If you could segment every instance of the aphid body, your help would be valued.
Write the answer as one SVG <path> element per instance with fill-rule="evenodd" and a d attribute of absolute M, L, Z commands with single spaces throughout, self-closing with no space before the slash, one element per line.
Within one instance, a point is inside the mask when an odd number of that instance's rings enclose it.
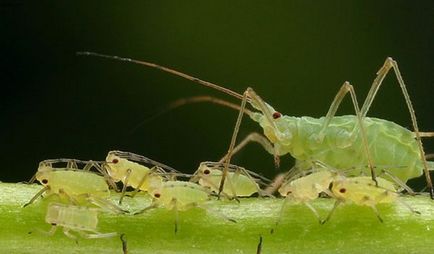
<path fill-rule="evenodd" d="M 112 179 L 117 182 L 120 181 L 126 185 L 143 191 L 148 191 L 156 188 L 160 186 L 164 178 L 155 172 L 157 171 L 153 171 L 149 168 L 143 165 L 138 163 L 119 156 L 114 152 L 109 152 L 106 158 L 106 166 L 105 168 Z"/>
<path fill-rule="evenodd" d="M 117 233 L 100 233 L 97 231 L 98 219 L 98 209 L 72 205 L 66 205 L 58 203 L 50 203 L 47 209 L 46 217 L 45 218 L 46 222 L 52 225 L 52 228 L 49 233 L 53 235 L 58 227 L 62 227 L 65 234 L 67 236 L 74 239 L 77 238 L 68 231 L 74 231 L 78 233 L 85 238 L 101 238 L 112 237 L 117 235 Z"/>
<path fill-rule="evenodd" d="M 165 181 L 159 188 L 152 190 L 152 195 L 154 198 L 155 205 L 160 207 L 164 207 L 170 210 L 175 209 L 181 211 L 187 210 L 195 206 L 202 204 L 208 200 L 209 200 L 209 192 L 203 187 L 197 184 L 192 182 L 178 181 Z"/>
<path fill-rule="evenodd" d="M 261 190 L 257 182 L 255 182 L 260 180 L 255 180 L 246 169 L 235 165 L 229 165 L 229 170 L 226 181 L 227 181 L 223 189 L 223 193 L 228 196 L 233 197 L 248 197 L 255 193 L 260 192 Z M 209 188 L 212 192 L 218 193 L 221 180 L 223 174 L 224 164 L 217 162 L 202 162 L 199 167 L 195 175 L 199 179 L 198 183 L 203 186 Z"/>

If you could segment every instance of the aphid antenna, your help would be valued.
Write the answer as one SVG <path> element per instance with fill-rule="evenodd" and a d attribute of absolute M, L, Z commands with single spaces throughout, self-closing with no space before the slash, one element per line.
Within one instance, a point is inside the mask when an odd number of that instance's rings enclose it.
<path fill-rule="evenodd" d="M 229 89 L 213 83 L 206 81 L 200 79 L 186 74 L 173 69 L 149 62 L 137 60 L 129 58 L 121 57 L 112 55 L 108 55 L 94 52 L 82 51 L 80 52 L 76 52 L 77 55 L 84 56 L 92 56 L 110 59 L 118 61 L 134 63 L 135 64 L 142 65 L 160 70 L 183 78 L 199 84 L 217 90 L 234 97 L 240 99 L 244 98 L 242 95 Z"/>

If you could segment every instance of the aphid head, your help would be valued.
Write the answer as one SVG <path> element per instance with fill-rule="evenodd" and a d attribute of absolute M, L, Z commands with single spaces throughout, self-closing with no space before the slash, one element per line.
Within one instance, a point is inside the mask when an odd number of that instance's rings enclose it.
<path fill-rule="evenodd" d="M 125 175 L 126 174 L 125 170 L 124 161 L 126 160 L 112 153 L 109 153 L 106 158 L 106 161 L 105 168 L 107 172 L 113 179 L 118 180 L 122 179 Z"/>
<path fill-rule="evenodd" d="M 264 135 L 273 143 L 279 143 L 285 145 L 290 145 L 292 138 L 293 128 L 295 125 L 291 119 L 293 119 L 287 116 L 283 116 L 280 112 L 276 111 L 273 107 L 263 101 L 252 89 L 248 88 L 247 92 L 250 99 L 249 102 L 255 109 L 259 110 L 259 112 L 254 112 L 249 115 L 252 119 L 260 124 L 264 131 Z"/>
<path fill-rule="evenodd" d="M 49 185 L 49 172 L 45 171 L 45 172 L 43 171 L 41 172 L 37 172 L 36 174 L 36 178 L 41 184 L 45 186 Z"/>

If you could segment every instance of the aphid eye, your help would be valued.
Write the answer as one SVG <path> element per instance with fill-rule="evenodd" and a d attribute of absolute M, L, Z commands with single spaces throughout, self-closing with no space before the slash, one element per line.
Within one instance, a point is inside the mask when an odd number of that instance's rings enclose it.
<path fill-rule="evenodd" d="M 113 163 L 115 164 L 119 162 L 119 160 L 117 159 L 113 159 L 112 162 Z"/>
<path fill-rule="evenodd" d="M 274 118 L 272 119 L 277 119 L 281 117 L 282 116 L 281 113 L 276 111 L 277 112 L 274 112 L 272 116 Z"/>
<path fill-rule="evenodd" d="M 210 174 L 210 170 L 207 169 L 202 172 L 207 175 Z"/>
<path fill-rule="evenodd" d="M 339 190 L 340 193 L 345 193 L 346 191 L 346 189 L 344 188 L 342 188 L 340 189 Z"/>
<path fill-rule="evenodd" d="M 48 182 L 48 180 L 47 179 L 43 179 L 41 182 L 43 183 L 41 184 L 47 184 Z"/>
<path fill-rule="evenodd" d="M 154 197 L 159 198 L 160 198 L 161 194 L 160 193 L 156 193 L 155 192 Z"/>

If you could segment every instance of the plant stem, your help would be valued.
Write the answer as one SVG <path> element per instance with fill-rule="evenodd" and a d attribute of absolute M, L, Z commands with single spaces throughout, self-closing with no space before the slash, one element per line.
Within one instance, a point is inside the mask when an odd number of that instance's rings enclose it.
<path fill-rule="evenodd" d="M 197 208 L 179 212 L 179 222 L 178 233 L 174 232 L 175 215 L 173 211 L 162 209 L 154 209 L 140 215 L 123 215 L 103 213 L 99 216 L 99 232 L 103 233 L 116 232 L 125 234 L 127 241 L 129 253 L 255 253 L 261 234 L 263 238 L 262 253 L 431 253 L 434 225 L 434 201 L 425 196 L 401 197 L 400 200 L 422 214 L 414 214 L 401 202 L 377 206 L 384 221 L 382 224 L 370 208 L 353 205 L 343 205 L 338 208 L 330 221 L 323 225 L 319 224 L 317 219 L 307 207 L 301 204 L 288 204 L 281 222 L 273 234 L 269 234 L 278 217 L 283 200 L 279 198 L 253 198 L 241 199 L 241 202 L 212 200 L 208 205 L 209 211 Z M 122 253 L 122 243 L 119 237 L 104 239 L 85 239 L 79 238 L 77 242 L 65 236 L 60 230 L 51 236 L 41 233 L 41 230 L 47 232 L 51 226 L 44 221 L 47 202 L 40 199 L 30 206 L 22 207 L 42 187 L 38 185 L 0 183 L 0 207 L 1 211 L 0 224 L 0 248 L 3 253 Z M 150 200 L 144 195 L 138 195 L 134 199 L 125 197 L 123 208 L 133 211 L 137 211 L 149 205 Z M 335 202 L 331 199 L 321 198 L 312 203 L 324 219 Z M 236 223 L 225 220 L 220 213 L 237 221 Z M 112 198 L 115 203 L 119 197 L 115 192 Z"/>

